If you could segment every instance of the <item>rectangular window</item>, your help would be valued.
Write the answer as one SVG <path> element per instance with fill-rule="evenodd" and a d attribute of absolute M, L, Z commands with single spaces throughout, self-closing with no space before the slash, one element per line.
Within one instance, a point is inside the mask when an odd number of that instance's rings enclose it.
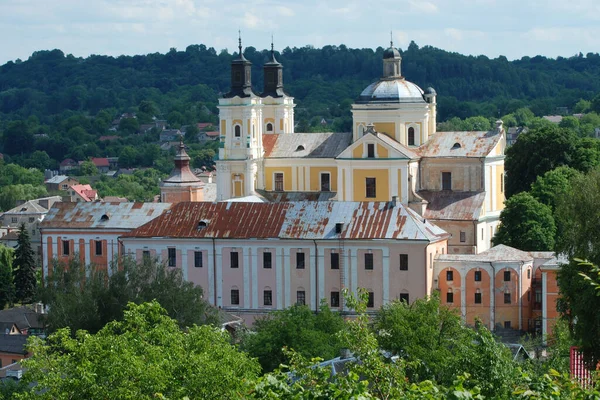
<path fill-rule="evenodd" d="M 145 263 L 146 262 L 150 260 L 150 251 L 146 250 L 143 250 L 142 255 L 142 259 Z"/>
<path fill-rule="evenodd" d="M 235 251 L 231 251 L 233 252 L 230 252 L 230 267 L 233 268 L 239 268 L 239 252 Z"/>
<path fill-rule="evenodd" d="M 200 251 L 195 251 L 194 254 L 194 267 L 197 268 L 202 268 L 203 266 L 203 261 L 202 252 Z"/>
<path fill-rule="evenodd" d="M 274 176 L 274 191 L 283 191 L 284 189 L 284 174 L 282 173 L 275 173 Z"/>
<path fill-rule="evenodd" d="M 305 291 L 297 291 L 297 299 L 296 304 L 300 305 L 304 305 L 306 304 Z"/>
<path fill-rule="evenodd" d="M 95 240 L 95 255 L 97 256 L 101 256 L 102 254 L 103 247 L 102 245 L 102 241 L 99 240 Z"/>
<path fill-rule="evenodd" d="M 174 248 L 168 248 L 168 266 L 171 267 L 175 267 L 176 265 L 176 249 Z"/>
<path fill-rule="evenodd" d="M 340 265 L 339 264 L 340 259 L 339 257 L 339 253 L 335 253 L 333 252 L 331 253 L 330 254 L 330 259 L 331 269 L 339 269 Z"/>
<path fill-rule="evenodd" d="M 64 240 L 63 239 L 62 244 L 63 255 L 67 256 L 70 255 L 70 244 L 68 240 Z"/>
<path fill-rule="evenodd" d="M 400 259 L 400 263 L 399 268 L 401 271 L 407 271 L 408 269 L 408 254 L 401 254 L 399 255 Z"/>
<path fill-rule="evenodd" d="M 365 269 L 368 270 L 373 270 L 374 265 L 374 261 L 373 254 L 371 253 L 365 253 L 364 255 L 364 259 Z"/>
<path fill-rule="evenodd" d="M 339 307 L 340 305 L 340 292 L 338 291 L 333 291 L 331 292 L 330 301 L 330 306 L 333 307 Z"/>
<path fill-rule="evenodd" d="M 408 304 L 409 302 L 409 294 L 407 293 L 400 293 L 399 298 L 400 301 Z"/>
<path fill-rule="evenodd" d="M 503 193 L 504 191 L 504 174 L 501 174 L 500 177 L 500 192 Z"/>
<path fill-rule="evenodd" d="M 451 172 L 442 172 L 442 190 L 451 190 L 452 188 Z"/>
<path fill-rule="evenodd" d="M 504 328 L 509 329 L 511 328 L 511 321 L 504 321 Z"/>
<path fill-rule="evenodd" d="M 504 292 L 504 304 L 511 304 L 511 296 L 510 292 L 506 292 L 505 294 Z"/>
<path fill-rule="evenodd" d="M 368 292 L 368 296 L 367 307 L 369 308 L 373 308 L 374 306 L 374 292 Z"/>
<path fill-rule="evenodd" d="M 509 270 L 505 270 L 504 273 L 504 280 L 505 282 L 509 282 L 511 279 L 511 275 Z"/>
<path fill-rule="evenodd" d="M 17 217 L 12 217 L 11 220 L 12 223 L 17 223 L 18 221 Z"/>
<path fill-rule="evenodd" d="M 462 231 L 460 231 L 460 242 L 462 243 L 466 242 L 466 232 Z"/>
<path fill-rule="evenodd" d="M 234 305 L 239 305 L 240 298 L 239 295 L 239 290 L 237 289 L 232 289 L 231 292 L 230 296 L 231 298 L 231 304 Z"/>
<path fill-rule="evenodd" d="M 474 303 L 477 304 L 481 304 L 482 302 L 482 297 L 480 292 L 476 292 L 474 295 Z"/>
<path fill-rule="evenodd" d="M 305 254 L 302 252 L 297 252 L 296 255 L 296 268 L 299 269 L 304 269 L 305 267 Z"/>
<path fill-rule="evenodd" d="M 331 190 L 330 183 L 330 174 L 328 173 L 321 173 L 320 178 L 321 176 L 321 191 L 329 192 Z"/>
<path fill-rule="evenodd" d="M 474 280 L 477 282 L 481 281 L 481 275 L 482 277 L 481 271 L 475 271 L 474 274 Z"/>
<path fill-rule="evenodd" d="M 535 302 L 541 304 L 542 302 L 542 291 L 538 289 L 536 289 L 535 294 Z"/>
<path fill-rule="evenodd" d="M 449 281 L 453 281 L 453 272 L 452 270 L 448 270 L 447 272 L 446 270 L 446 280 Z"/>
<path fill-rule="evenodd" d="M 375 198 L 376 196 L 376 178 L 366 178 L 366 184 L 365 182 L 366 192 L 366 198 Z"/>
<path fill-rule="evenodd" d="M 35 219 L 34 217 L 29 217 L 28 221 L 30 222 L 28 223 L 33 223 Z"/>
<path fill-rule="evenodd" d="M 271 269 L 272 267 L 272 253 L 270 252 L 263 252 L 263 268 L 267 269 Z"/>
<path fill-rule="evenodd" d="M 370 158 L 375 158 L 375 145 L 370 143 L 368 144 L 367 145 L 367 157 Z"/>
<path fill-rule="evenodd" d="M 446 303 L 450 303 L 449 304 L 453 303 L 453 292 L 448 292 L 446 295 Z"/>
<path fill-rule="evenodd" d="M 272 291 L 270 290 L 264 290 L 263 295 L 263 302 L 264 306 L 272 306 Z"/>
<path fill-rule="evenodd" d="M 531 277 L 531 271 L 529 268 L 527 271 L 527 278 L 530 279 Z"/>

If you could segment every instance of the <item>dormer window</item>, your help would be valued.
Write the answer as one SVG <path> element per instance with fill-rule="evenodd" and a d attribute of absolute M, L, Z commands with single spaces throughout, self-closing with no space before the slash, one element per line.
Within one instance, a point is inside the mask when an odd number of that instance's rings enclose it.
<path fill-rule="evenodd" d="M 109 214 L 103 214 L 100 219 L 101 222 L 105 222 L 109 220 L 110 218 Z"/>
<path fill-rule="evenodd" d="M 306 148 L 302 145 L 298 145 L 298 148 L 297 146 L 296 151 L 304 151 L 305 149 Z"/>
<path fill-rule="evenodd" d="M 458 143 L 456 143 L 452 146 L 451 150 L 458 149 L 462 147 L 460 143 L 456 142 Z"/>
<path fill-rule="evenodd" d="M 202 221 L 199 221 L 198 226 L 198 230 L 200 230 L 206 228 L 208 224 L 208 222 L 204 220 L 200 220 Z"/>
<path fill-rule="evenodd" d="M 367 158 L 375 158 L 375 145 L 376 144 L 371 143 L 367 144 Z"/>

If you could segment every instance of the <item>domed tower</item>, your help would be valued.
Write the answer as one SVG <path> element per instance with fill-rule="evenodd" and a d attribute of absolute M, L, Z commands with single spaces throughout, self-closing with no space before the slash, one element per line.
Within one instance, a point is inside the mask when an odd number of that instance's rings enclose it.
<path fill-rule="evenodd" d="M 431 96 L 425 93 L 420 87 L 404 78 L 401 73 L 401 66 L 402 58 L 399 50 L 390 41 L 390 47 L 383 51 L 383 74 L 381 78 L 364 89 L 352 107 L 353 119 L 353 140 L 355 141 L 361 138 L 368 124 L 372 123 L 375 127 L 375 131 L 382 132 L 402 144 L 411 147 L 417 147 L 427 141 L 431 135 L 435 133 L 435 95 Z"/>
<path fill-rule="evenodd" d="M 295 106 L 293 97 L 286 94 L 283 88 L 283 65 L 276 60 L 275 56 L 273 43 L 271 43 L 270 60 L 264 64 L 264 88 L 261 95 L 263 107 L 263 132 L 267 134 L 280 133 L 293 133 L 294 127 L 294 108 Z"/>
<path fill-rule="evenodd" d="M 175 165 L 168 178 L 164 180 L 160 183 L 161 197 L 161 202 L 174 203 L 188 201 L 204 201 L 204 184 L 199 178 L 194 175 L 189 166 L 190 158 L 185 150 L 182 140 L 174 160 Z"/>
<path fill-rule="evenodd" d="M 262 105 L 261 97 L 252 90 L 251 69 L 252 63 L 244 57 L 240 35 L 238 47 L 238 57 L 231 61 L 231 90 L 220 98 L 218 107 L 219 111 L 220 147 L 216 163 L 217 171 L 217 200 L 246 196 L 251 194 L 260 182 L 256 182 L 263 175 L 257 173 L 264 152 L 262 141 L 263 128 Z"/>

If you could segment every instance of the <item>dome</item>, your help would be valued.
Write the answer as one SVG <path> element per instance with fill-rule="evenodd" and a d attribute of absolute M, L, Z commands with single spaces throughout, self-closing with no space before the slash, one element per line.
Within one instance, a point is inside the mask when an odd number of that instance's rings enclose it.
<path fill-rule="evenodd" d="M 425 91 L 424 93 L 428 95 L 435 95 L 437 94 L 435 90 L 431 87 L 428 87 Z"/>
<path fill-rule="evenodd" d="M 358 104 L 377 102 L 414 103 L 424 103 L 425 101 L 423 97 L 424 92 L 419 86 L 402 78 L 398 78 L 396 79 L 383 79 L 370 85 L 362 92 L 357 100 Z"/>
<path fill-rule="evenodd" d="M 383 59 L 397 58 L 401 58 L 400 52 L 395 47 L 391 46 L 385 50 L 383 54 Z"/>

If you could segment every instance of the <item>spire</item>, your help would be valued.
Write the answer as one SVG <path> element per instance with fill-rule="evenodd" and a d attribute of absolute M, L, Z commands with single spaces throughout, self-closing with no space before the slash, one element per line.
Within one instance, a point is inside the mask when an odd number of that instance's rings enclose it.
<path fill-rule="evenodd" d="M 261 97 L 265 97 L 270 96 L 275 98 L 284 96 L 285 94 L 283 90 L 283 81 L 282 66 L 275 57 L 273 38 L 272 34 L 271 39 L 270 61 L 266 62 L 263 67 L 264 77 L 264 85 Z"/>
<path fill-rule="evenodd" d="M 251 80 L 251 67 L 252 63 L 244 57 L 243 52 L 241 36 L 241 31 L 238 31 L 238 52 L 239 50 L 238 58 L 231 61 L 231 91 L 224 95 L 225 98 L 231 98 L 236 96 L 243 97 L 248 97 L 253 94 Z"/>
<path fill-rule="evenodd" d="M 391 78 L 393 79 L 401 77 L 401 62 L 402 58 L 399 51 L 394 47 L 393 42 L 393 35 L 391 30 L 390 33 L 390 47 L 384 51 L 383 56 L 383 78 Z"/>
<path fill-rule="evenodd" d="M 391 30 L 390 33 L 390 47 L 393 48 L 393 35 Z"/>

